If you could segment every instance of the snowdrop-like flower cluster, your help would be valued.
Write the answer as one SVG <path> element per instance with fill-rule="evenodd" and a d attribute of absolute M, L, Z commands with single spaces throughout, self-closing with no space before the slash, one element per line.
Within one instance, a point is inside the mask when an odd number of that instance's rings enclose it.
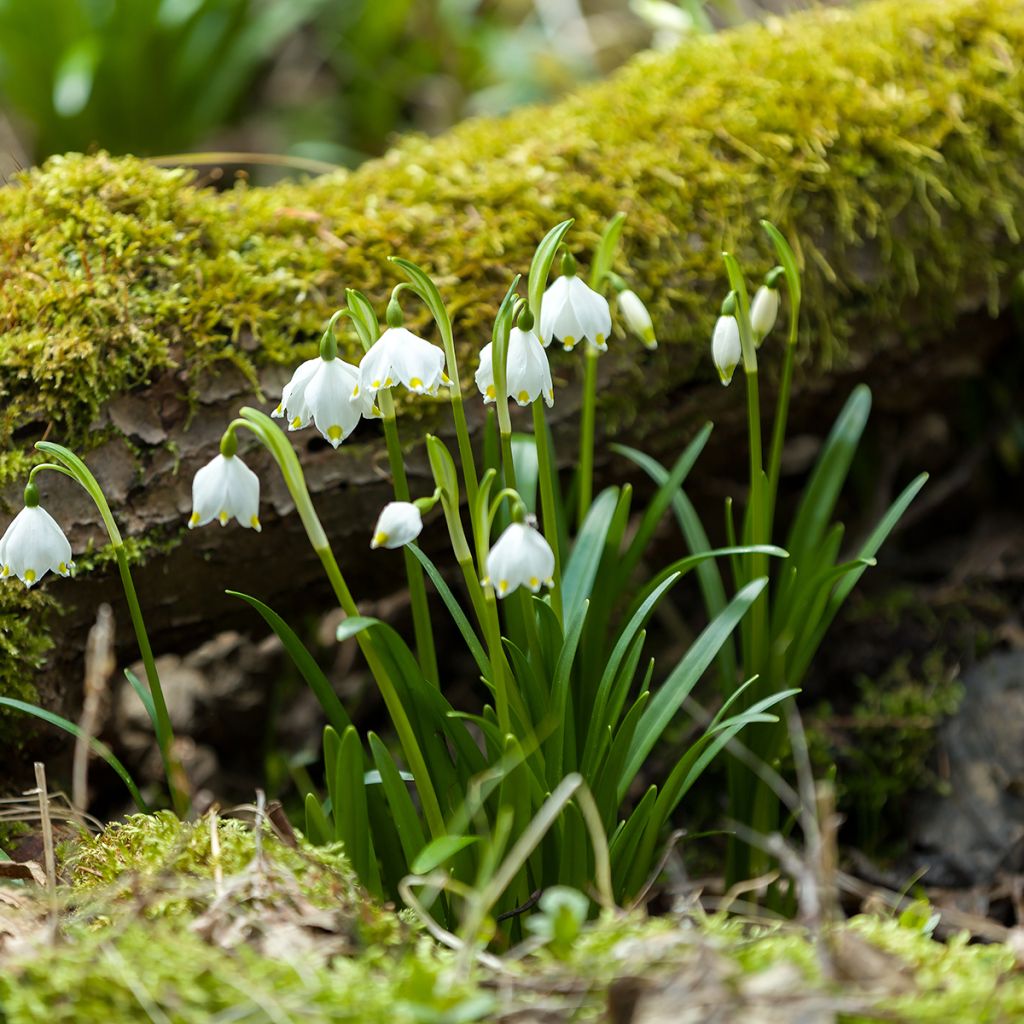
<path fill-rule="evenodd" d="M 57 522 L 39 504 L 38 491 L 31 482 L 25 489 L 25 506 L 11 522 L 0 541 L 0 579 L 15 576 L 30 588 L 50 571 L 66 577 L 74 570 L 71 546 Z"/>
<path fill-rule="evenodd" d="M 188 524 L 190 528 L 207 524 L 215 519 L 224 527 L 233 516 L 243 527 L 261 530 L 258 514 L 260 484 L 257 476 L 236 454 L 224 454 L 222 445 L 222 452 L 196 473 L 193 482 L 193 510 Z"/>
<path fill-rule="evenodd" d="M 555 561 L 552 550 L 544 536 L 531 524 L 514 522 L 506 528 L 488 554 L 487 561 L 487 576 L 482 582 L 493 586 L 498 598 L 504 598 L 521 586 L 527 587 L 531 592 L 538 593 L 542 586 L 552 586 Z"/>
<path fill-rule="evenodd" d="M 534 331 L 513 327 L 510 332 L 507 352 L 506 373 L 507 397 L 514 399 L 522 407 L 542 396 L 549 407 L 553 404 L 554 396 L 550 367 L 544 347 Z M 480 352 L 480 364 L 475 376 L 475 380 L 486 404 L 496 401 L 492 344 L 488 343 Z"/>
<path fill-rule="evenodd" d="M 570 350 L 584 338 L 599 351 L 605 351 L 611 328 L 610 306 L 605 298 L 593 290 L 575 274 L 575 260 L 566 252 L 562 264 L 563 274 L 546 290 L 541 307 L 540 334 L 545 346 L 549 345 L 553 337 L 561 341 L 565 350 Z"/>

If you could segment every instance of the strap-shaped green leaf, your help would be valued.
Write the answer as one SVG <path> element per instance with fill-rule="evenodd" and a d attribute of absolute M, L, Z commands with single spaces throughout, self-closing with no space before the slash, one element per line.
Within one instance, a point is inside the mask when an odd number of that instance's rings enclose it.
<path fill-rule="evenodd" d="M 89 736 L 75 723 L 49 710 L 12 698 L 0 697 L 0 706 L 6 707 L 23 712 L 56 726 L 79 739 L 87 740 L 91 749 L 116 772 L 125 784 L 139 810 L 148 813 L 150 809 L 144 799 L 127 769 L 106 745 L 94 737 Z"/>

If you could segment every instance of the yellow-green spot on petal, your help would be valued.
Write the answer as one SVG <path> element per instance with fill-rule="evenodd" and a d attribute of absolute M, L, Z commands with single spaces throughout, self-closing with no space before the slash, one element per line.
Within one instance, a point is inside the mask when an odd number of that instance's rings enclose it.
<path fill-rule="evenodd" d="M 499 593 L 503 594 L 507 592 L 509 585 L 507 580 L 499 580 L 498 585 L 498 589 Z"/>
<path fill-rule="evenodd" d="M 378 531 L 373 538 L 371 546 L 375 548 L 386 544 L 389 536 L 385 531 Z"/>
<path fill-rule="evenodd" d="M 420 378 L 416 377 L 411 377 L 409 383 L 410 389 L 418 389 L 423 387 L 423 382 Z"/>
<path fill-rule="evenodd" d="M 598 347 L 602 347 L 605 343 L 605 335 L 600 333 L 596 335 L 595 342 Z"/>
<path fill-rule="evenodd" d="M 294 429 L 298 429 L 301 425 L 301 418 L 297 416 L 292 419 L 290 426 Z"/>
<path fill-rule="evenodd" d="M 328 439 L 332 441 L 341 440 L 343 436 L 343 432 L 341 427 L 337 425 L 332 425 L 328 427 L 327 433 Z"/>
<path fill-rule="evenodd" d="M 518 400 L 521 404 L 525 404 L 529 402 L 529 393 L 525 390 L 521 390 L 518 395 Z"/>
<path fill-rule="evenodd" d="M 66 575 L 68 571 L 67 567 L 65 562 L 61 561 L 58 566 L 58 572 L 62 575 Z"/>
<path fill-rule="evenodd" d="M 571 350 L 575 345 L 575 340 L 573 336 L 566 336 L 563 340 L 563 345 L 566 350 Z"/>
<path fill-rule="evenodd" d="M 390 376 L 385 379 L 384 383 L 384 387 L 392 387 L 394 382 Z"/>
<path fill-rule="evenodd" d="M 257 515 L 253 515 L 250 520 L 250 526 L 256 530 L 260 530 L 261 526 L 260 521 Z"/>
<path fill-rule="evenodd" d="M 230 516 L 227 512 L 222 510 L 218 515 L 218 519 L 222 526 L 226 525 L 229 520 Z"/>
<path fill-rule="evenodd" d="M 534 576 L 530 578 L 530 587 L 533 589 L 537 589 L 540 585 L 540 580 Z"/>
<path fill-rule="evenodd" d="M 360 393 L 360 388 L 358 384 L 354 388 L 352 395 L 353 398 L 358 397 Z"/>
<path fill-rule="evenodd" d="M 189 520 L 189 526 L 191 527 L 196 525 L 199 523 L 200 517 L 198 512 L 193 512 Z M 6 566 L 5 569 L 6 572 Z"/>
<path fill-rule="evenodd" d="M 496 398 L 496 387 L 492 384 L 487 386 L 486 391 L 486 396 L 492 400 Z"/>
<path fill-rule="evenodd" d="M 36 572 L 31 569 L 27 569 L 24 574 L 24 579 L 26 583 L 32 583 L 36 580 L 37 576 Z"/>
<path fill-rule="evenodd" d="M 371 383 L 372 388 L 377 389 L 382 386 L 380 379 L 374 379 Z"/>

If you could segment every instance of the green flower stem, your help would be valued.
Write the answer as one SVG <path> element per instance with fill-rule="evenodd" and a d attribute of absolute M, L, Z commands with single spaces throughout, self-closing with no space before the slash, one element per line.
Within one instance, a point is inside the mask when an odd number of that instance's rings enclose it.
<path fill-rule="evenodd" d="M 322 563 L 342 610 L 351 617 L 359 617 L 359 611 L 336 560 L 311 499 L 299 461 L 290 442 L 273 420 L 261 411 L 247 407 L 241 410 L 241 418 L 232 422 L 228 428 L 244 427 L 250 430 L 269 451 L 280 469 L 312 546 Z M 442 813 L 426 763 L 405 709 L 377 651 L 374 639 L 364 631 L 357 634 L 357 640 L 389 711 L 422 802 L 424 813 L 433 839 L 447 834 Z"/>
<path fill-rule="evenodd" d="M 408 715 L 376 649 L 374 639 L 364 631 L 357 634 L 356 639 L 380 690 L 412 773 L 432 838 L 436 839 L 448 834 L 429 771 Z M 359 612 L 331 548 L 327 546 L 316 550 L 341 607 L 351 617 L 359 617 Z"/>
<path fill-rule="evenodd" d="M 439 686 L 439 679 L 436 655 L 423 569 L 419 562 L 407 549 L 402 548 L 409 587 L 418 660 L 425 677 L 435 686 Z M 382 414 L 385 435 L 396 500 L 408 502 L 412 498 L 405 470 L 393 400 L 390 392 L 385 390 L 378 393 L 377 402 Z"/>
<path fill-rule="evenodd" d="M 601 352 L 587 342 L 585 356 L 585 367 L 581 424 L 578 488 L 577 528 L 581 527 L 591 504 L 592 499 L 597 365 Z"/>
<path fill-rule="evenodd" d="M 751 484 L 750 499 L 751 535 L 743 542 L 755 545 L 769 543 L 765 531 L 768 521 L 768 513 L 765 503 L 765 481 L 763 468 L 758 374 L 756 368 L 746 373 Z M 749 668 L 753 671 L 760 671 L 766 657 L 769 637 L 767 591 L 763 591 L 758 597 L 751 609 L 752 662 Z M 748 578 L 755 579 L 767 574 L 767 555 L 753 553 L 749 558 L 750 571 Z"/>
<path fill-rule="evenodd" d="M 505 659 L 502 646 L 496 600 L 493 588 L 488 586 L 484 590 L 484 602 L 485 616 L 483 625 L 493 677 L 495 704 L 499 728 L 503 737 L 512 733 Z"/>
<path fill-rule="evenodd" d="M 531 722 L 523 698 L 514 684 L 514 680 L 506 660 L 501 638 L 500 623 L 495 592 L 490 585 L 484 588 L 484 602 L 485 616 L 483 628 L 493 675 L 495 706 L 499 728 L 503 736 L 514 735 L 512 720 L 512 711 L 524 726 Z"/>
<path fill-rule="evenodd" d="M 156 716 L 155 729 L 175 812 L 181 819 L 188 815 L 190 808 L 186 778 L 182 767 L 174 751 L 174 735 L 165 698 L 157 671 L 154 657 L 131 574 L 126 551 L 123 543 L 111 540 L 133 627 L 144 666 Z"/>
<path fill-rule="evenodd" d="M 786 431 L 796 348 L 798 323 L 795 314 L 791 317 L 775 417 L 769 460 L 768 481 L 766 499 L 768 519 L 768 535 L 772 532 L 774 509 L 780 473 L 782 452 Z"/>
<path fill-rule="evenodd" d="M 468 427 L 465 414 L 454 344 L 450 329 L 442 331 L 446 356 L 446 362 L 451 383 L 449 390 L 450 400 L 456 432 L 460 459 L 469 507 L 474 507 L 478 488 L 478 479 Z"/>
<path fill-rule="evenodd" d="M 554 555 L 555 567 L 553 574 L 554 583 L 550 591 L 551 606 L 561 624 L 563 617 L 563 609 L 561 593 L 561 557 L 558 524 L 558 513 L 553 486 L 554 469 L 542 402 L 539 397 L 532 405 L 535 445 L 538 458 L 538 470 L 542 515 L 543 532 Z"/>
<path fill-rule="evenodd" d="M 504 479 L 506 486 L 514 491 L 518 491 L 518 487 L 512 449 L 511 438 L 511 432 L 500 432 L 500 439 L 504 472 Z"/>
<path fill-rule="evenodd" d="M 174 734 L 164 694 L 133 581 L 122 537 L 104 494 L 95 477 L 79 457 L 64 447 L 50 442 L 38 442 L 36 447 L 59 460 L 63 467 L 53 467 L 73 478 L 89 494 L 101 516 L 115 556 L 154 707 L 156 718 L 154 728 L 175 813 L 182 818 L 187 817 L 190 807 L 186 777 L 174 751 Z M 30 480 L 36 471 L 50 467 L 38 466 L 30 476 Z"/>

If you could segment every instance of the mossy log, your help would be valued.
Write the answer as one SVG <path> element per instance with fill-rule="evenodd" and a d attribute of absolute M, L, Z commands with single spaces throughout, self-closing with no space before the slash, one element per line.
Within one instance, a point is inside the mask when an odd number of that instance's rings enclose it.
<path fill-rule="evenodd" d="M 767 216 L 795 240 L 807 276 L 803 350 L 818 396 L 853 374 L 884 384 L 899 370 L 898 400 L 931 377 L 957 316 L 998 313 L 1024 263 L 1020 234 L 1024 208 L 1024 9 L 1018 0 L 882 0 L 849 10 L 824 10 L 695 41 L 668 55 L 640 55 L 618 74 L 549 108 L 469 122 L 439 140 L 407 138 L 388 156 L 358 169 L 305 182 L 213 192 L 188 172 L 105 155 L 57 157 L 0 191 L 0 478 L 12 513 L 39 437 L 63 441 L 87 456 L 141 560 L 139 586 L 158 650 L 215 624 L 228 606 L 224 586 L 255 592 L 286 614 L 318 572 L 282 484 L 260 453 L 251 457 L 264 482 L 264 531 L 184 531 L 193 472 L 214 454 L 219 434 L 240 403 L 270 404 L 292 366 L 310 355 L 326 317 L 342 303 L 345 286 L 361 287 L 381 305 L 398 277 L 386 258 L 397 252 L 423 265 L 436 279 L 452 311 L 467 384 L 501 295 L 551 224 L 575 216 L 572 240 L 584 263 L 610 215 L 627 213 L 619 266 L 650 306 L 663 345 L 652 355 L 620 337 L 602 363 L 603 428 L 670 452 L 699 420 L 742 415 L 740 396 L 719 389 L 706 355 L 710 327 L 725 286 L 719 252 L 729 247 L 754 278 L 774 262 L 757 220 Z M 77 689 L 76 655 L 98 599 L 117 597 L 96 512 L 68 481 L 45 479 L 43 501 L 67 527 L 83 572 L 28 593 L 16 582 L 0 586 L 0 692 L 25 694 L 37 685 L 51 705 Z M 336 453 L 304 434 L 296 436 L 312 487 L 358 592 L 384 585 L 369 561 L 367 530 L 388 489 L 379 437 L 366 425 Z M 442 423 L 437 405 L 406 405 L 401 422 L 418 491 L 428 490 L 416 441 L 425 424 Z M 568 386 L 556 401 L 556 436 L 572 440 L 573 390 Z M 555 357 L 555 379 L 573 381 L 578 358 Z"/>

